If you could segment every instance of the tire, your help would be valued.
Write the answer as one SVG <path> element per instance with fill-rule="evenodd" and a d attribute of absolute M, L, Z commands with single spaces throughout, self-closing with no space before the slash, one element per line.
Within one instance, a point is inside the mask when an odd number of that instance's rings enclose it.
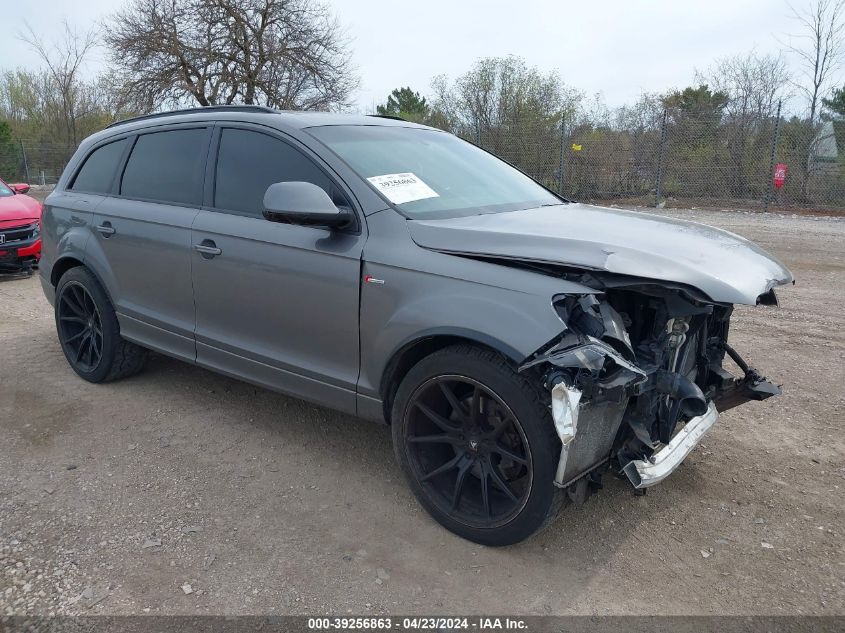
<path fill-rule="evenodd" d="M 131 376 L 142 370 L 148 350 L 122 339 L 120 335 L 119 326 L 113 306 L 104 289 L 90 271 L 80 266 L 69 269 L 57 283 L 54 311 L 58 337 L 66 358 L 71 367 L 81 378 L 93 383 L 107 382 Z"/>
<path fill-rule="evenodd" d="M 419 502 L 439 523 L 456 534 L 473 542 L 493 546 L 509 545 L 524 540 L 552 520 L 566 498 L 553 484 L 561 447 L 548 407 L 538 387 L 516 372 L 505 358 L 491 351 L 469 345 L 456 345 L 438 351 L 424 358 L 408 372 L 397 389 L 392 408 L 391 419 L 394 450 L 399 464 Z"/>

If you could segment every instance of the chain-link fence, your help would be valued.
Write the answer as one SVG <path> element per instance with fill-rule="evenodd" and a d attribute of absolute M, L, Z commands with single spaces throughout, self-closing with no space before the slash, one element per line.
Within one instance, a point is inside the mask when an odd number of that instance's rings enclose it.
<path fill-rule="evenodd" d="M 571 199 L 625 205 L 699 206 L 741 208 L 795 208 L 845 211 L 845 121 L 834 121 L 812 126 L 797 118 L 776 117 L 707 121 L 666 111 L 651 124 L 632 129 L 571 123 L 566 120 L 524 120 L 497 126 L 475 126 L 459 134 L 515 165 L 550 188 Z M 75 148 L 64 144 L 18 139 L 0 146 L 0 176 L 8 181 L 54 185 Z"/>
<path fill-rule="evenodd" d="M 778 114 L 774 117 L 708 121 L 664 112 L 656 124 L 631 130 L 585 124 L 568 125 L 566 119 L 558 123 L 524 121 L 497 127 L 478 126 L 460 135 L 505 159 L 557 192 L 574 200 L 648 206 L 696 206 L 746 208 L 792 208 L 845 211 L 845 121 L 834 121 L 812 126 L 797 118 L 785 119 Z"/>
<path fill-rule="evenodd" d="M 31 184 L 49 185 L 56 183 L 68 161 L 77 147 L 71 145 L 42 141 L 16 139 L 16 140 L 0 145 L 0 177 L 9 182 L 25 182 Z"/>

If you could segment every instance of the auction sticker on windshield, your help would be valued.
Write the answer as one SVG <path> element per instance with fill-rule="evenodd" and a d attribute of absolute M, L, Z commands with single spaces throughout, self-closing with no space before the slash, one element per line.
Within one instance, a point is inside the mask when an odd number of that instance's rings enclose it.
<path fill-rule="evenodd" d="M 412 172 L 375 176 L 367 179 L 394 204 L 401 204 L 440 196 Z"/>

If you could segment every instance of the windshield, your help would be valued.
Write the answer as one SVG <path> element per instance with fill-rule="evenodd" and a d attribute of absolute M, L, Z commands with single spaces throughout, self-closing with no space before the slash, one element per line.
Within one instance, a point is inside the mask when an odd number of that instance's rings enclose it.
<path fill-rule="evenodd" d="M 329 147 L 407 216 L 414 219 L 454 217 L 465 215 L 511 211 L 546 205 L 561 204 L 561 200 L 520 172 L 492 155 L 450 134 L 428 129 L 385 126 L 324 126 L 307 129 L 310 133 Z"/>
<path fill-rule="evenodd" d="M 7 184 L 0 179 L 0 197 L 2 197 L 14 195 L 14 192 L 6 185 Z"/>

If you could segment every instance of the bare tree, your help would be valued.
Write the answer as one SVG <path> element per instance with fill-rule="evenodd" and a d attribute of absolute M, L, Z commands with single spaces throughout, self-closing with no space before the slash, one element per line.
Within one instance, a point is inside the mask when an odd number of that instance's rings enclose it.
<path fill-rule="evenodd" d="M 759 159 L 768 155 L 775 115 L 779 101 L 789 96 L 787 89 L 791 78 L 785 60 L 779 55 L 761 55 L 751 52 L 746 54 L 719 59 L 706 73 L 697 73 L 697 80 L 707 83 L 727 97 L 719 132 L 728 153 L 728 163 L 724 176 L 732 194 L 737 197 L 753 197 L 759 193 L 751 187 L 761 181 L 761 176 L 768 168 L 768 163 Z"/>
<path fill-rule="evenodd" d="M 815 166 L 814 155 L 820 140 L 819 116 L 822 104 L 821 99 L 828 89 L 833 75 L 840 68 L 845 50 L 845 0 L 812 0 L 810 5 L 801 10 L 789 5 L 801 32 L 792 36 L 787 46 L 788 50 L 798 59 L 804 75 L 804 81 L 796 82 L 798 89 L 806 96 L 808 108 L 807 123 L 801 135 L 801 198 L 807 199 L 809 181 Z"/>
<path fill-rule="evenodd" d="M 39 56 L 45 68 L 45 72 L 40 81 L 41 101 L 41 107 L 48 112 L 52 110 L 53 117 L 60 123 L 65 142 L 70 146 L 76 146 L 81 139 L 78 121 L 88 116 L 96 109 L 96 95 L 91 86 L 82 76 L 83 67 L 92 50 L 97 44 L 97 32 L 94 28 L 82 33 L 76 31 L 64 20 L 62 37 L 52 44 L 46 44 L 27 23 L 26 30 L 20 36 Z"/>
<path fill-rule="evenodd" d="M 479 59 L 470 70 L 451 83 L 445 75 L 435 77 L 432 83 L 435 98 L 433 109 L 446 120 L 455 131 L 467 134 L 482 131 L 508 128 L 524 122 L 545 122 L 556 125 L 564 114 L 573 115 L 581 98 L 580 93 L 566 87 L 556 72 L 544 74 L 534 67 L 528 67 L 523 59 L 514 56 Z"/>
<path fill-rule="evenodd" d="M 319 0 L 133 0 L 128 7 L 112 16 L 107 25 L 105 39 L 110 48 L 115 67 L 122 73 L 126 98 L 138 107 L 153 109 L 165 104 L 178 104 L 192 101 L 201 105 L 242 103 L 267 105 L 285 109 L 332 109 L 346 106 L 351 92 L 357 87 L 358 81 L 350 62 L 349 43 L 337 20 Z"/>
<path fill-rule="evenodd" d="M 480 144 L 487 149 L 535 175 L 538 179 L 552 186 L 559 177 L 560 135 L 561 118 L 574 114 L 581 95 L 566 86 L 557 72 L 543 73 L 535 67 L 530 67 L 519 56 L 481 58 L 465 73 L 452 82 L 445 76 L 436 77 L 432 83 L 434 98 L 429 123 L 453 132 Z"/>
<path fill-rule="evenodd" d="M 618 107 L 614 113 L 613 127 L 619 130 L 628 131 L 635 135 L 660 130 L 664 111 L 664 107 L 660 94 L 642 93 L 636 102 Z"/>
<path fill-rule="evenodd" d="M 826 91 L 832 75 L 839 69 L 845 49 L 845 0 L 814 0 L 813 4 L 803 9 L 797 9 L 790 5 L 793 15 L 801 30 L 799 34 L 791 36 L 787 49 L 799 59 L 806 82 L 798 82 L 797 87 L 807 96 L 809 108 L 809 122 L 815 124 L 820 108 L 821 97 Z"/>
<path fill-rule="evenodd" d="M 725 113 L 728 118 L 737 121 L 760 121 L 774 115 L 779 100 L 788 97 L 787 88 L 791 78 L 785 60 L 779 55 L 761 55 L 751 52 L 746 54 L 722 58 L 716 61 L 707 73 L 698 73 L 697 79 L 728 95 Z"/>

